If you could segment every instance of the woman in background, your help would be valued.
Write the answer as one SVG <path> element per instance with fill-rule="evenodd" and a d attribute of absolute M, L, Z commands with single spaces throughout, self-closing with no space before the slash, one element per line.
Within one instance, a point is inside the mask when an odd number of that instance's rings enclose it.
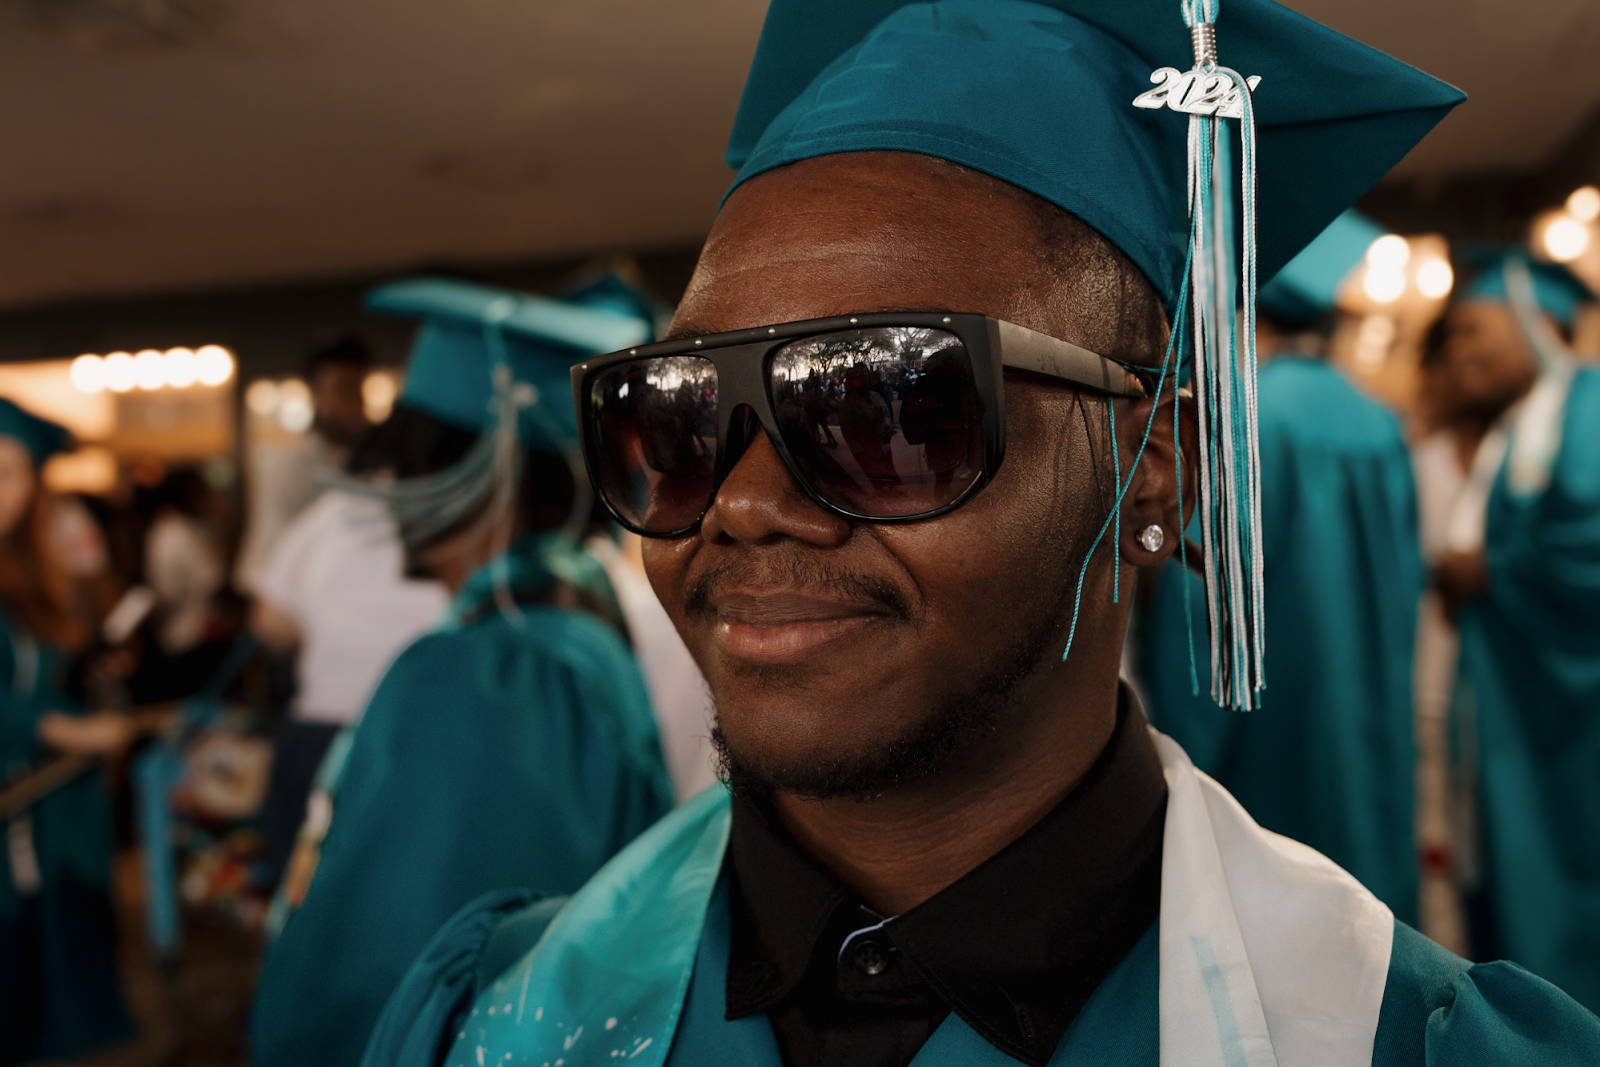
<path fill-rule="evenodd" d="M 132 1034 L 117 991 L 114 967 L 114 933 L 108 889 L 112 840 L 108 799 L 100 773 L 80 775 L 4 821 L 0 857 L 0 1065 L 75 1055 Z M 120 750 L 129 736 L 125 718 L 110 712 L 87 714 L 64 696 L 60 678 L 68 656 L 88 638 L 89 624 L 75 611 L 71 577 L 52 545 L 52 499 L 39 481 L 43 461 L 68 446 L 67 432 L 0 398 L 0 786 L 8 785 L 63 754 L 104 755 Z"/>

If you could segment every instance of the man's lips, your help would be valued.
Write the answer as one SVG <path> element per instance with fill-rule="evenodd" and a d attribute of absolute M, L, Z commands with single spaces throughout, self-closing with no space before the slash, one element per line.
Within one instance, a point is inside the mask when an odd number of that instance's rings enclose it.
<path fill-rule="evenodd" d="M 711 597 L 710 604 L 714 618 L 714 639 L 726 656 L 741 660 L 777 664 L 799 662 L 830 643 L 858 635 L 862 629 L 889 619 L 892 613 L 882 604 L 793 593 L 750 594 L 730 593 Z"/>

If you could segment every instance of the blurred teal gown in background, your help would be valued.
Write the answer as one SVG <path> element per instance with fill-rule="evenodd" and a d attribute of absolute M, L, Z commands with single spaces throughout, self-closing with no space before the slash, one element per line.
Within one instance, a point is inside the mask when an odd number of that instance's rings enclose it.
<path fill-rule="evenodd" d="M 133 1036 L 116 988 L 114 923 L 109 894 L 110 860 L 113 849 L 110 803 L 102 773 L 97 768 L 60 787 L 34 805 L 27 814 L 0 825 L 5 838 L 0 844 L 0 1064 L 79 1055 L 95 1047 Z M 58 682 L 64 664 L 60 652 L 23 633 L 4 613 L 0 613 L 0 782 L 49 759 L 35 737 L 40 717 L 50 710 L 71 713 L 81 710 L 61 692 Z M 32 859 L 37 871 L 22 870 Z"/>
<path fill-rule="evenodd" d="M 306 899 L 268 955 L 258 993 L 252 1029 L 253 1062 L 261 1067 L 356 1066 L 384 1002 L 428 939 L 462 906 L 487 891 L 511 886 L 558 894 L 575 891 L 616 851 L 671 808 L 672 797 L 646 692 L 628 645 L 619 631 L 593 613 L 529 602 L 528 593 L 548 588 L 555 574 L 604 600 L 611 593 L 602 570 L 590 557 L 547 536 L 526 538 L 512 551 L 508 578 L 520 604 L 520 621 L 496 610 L 490 564 L 458 596 L 455 625 L 420 640 L 403 653 L 379 686 L 358 729 L 336 792 L 333 821 Z"/>
<path fill-rule="evenodd" d="M 1486 536 L 1491 591 L 1460 611 L 1460 674 L 1454 709 L 1459 724 L 1468 730 L 1474 719 L 1484 855 L 1484 926 L 1474 929 L 1478 955 L 1503 955 L 1562 988 L 1592 1010 L 1600 1010 L 1600 370 L 1577 371 L 1566 403 L 1560 449 L 1544 492 L 1523 498 L 1509 490 L 1504 468 L 1497 479 L 1488 506 Z"/>
<path fill-rule="evenodd" d="M 1413 643 L 1423 572 L 1418 545 L 1412 468 L 1397 419 L 1321 360 L 1279 355 L 1260 370 L 1259 399 L 1265 570 L 1266 684 L 1259 710 L 1227 711 L 1210 700 L 1204 584 L 1175 563 L 1165 568 L 1139 625 L 1141 671 L 1152 723 L 1183 746 L 1197 766 L 1214 777 L 1266 828 L 1308 844 L 1353 874 L 1408 924 L 1417 922 L 1417 866 L 1414 841 Z M 1202 696 L 1192 696 L 1188 620 L 1192 620 L 1196 672 Z"/>

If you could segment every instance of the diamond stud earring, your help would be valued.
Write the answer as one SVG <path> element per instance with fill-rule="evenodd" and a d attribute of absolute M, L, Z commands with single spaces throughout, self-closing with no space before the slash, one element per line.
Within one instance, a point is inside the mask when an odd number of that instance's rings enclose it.
<path fill-rule="evenodd" d="M 1144 528 L 1138 536 L 1139 542 L 1146 551 L 1153 553 L 1161 549 L 1165 540 L 1164 532 L 1161 526 L 1156 524 L 1151 524 Z"/>

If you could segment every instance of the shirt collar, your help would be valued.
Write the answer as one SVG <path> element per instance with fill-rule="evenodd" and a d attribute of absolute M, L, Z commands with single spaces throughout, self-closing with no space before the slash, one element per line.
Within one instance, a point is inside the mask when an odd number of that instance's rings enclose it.
<path fill-rule="evenodd" d="M 885 924 L 882 933 L 923 974 L 943 1001 L 992 1044 L 1026 1063 L 1044 1065 L 1083 1003 L 1159 914 L 1160 864 L 1166 796 L 1162 769 L 1136 697 L 1123 686 L 1114 736 L 1079 786 L 1024 834 L 937 895 Z M 758 802 L 735 799 L 728 859 L 733 880 L 731 941 L 726 1004 L 729 1019 L 768 1009 L 793 991 L 818 953 L 836 957 L 842 946 L 821 941 L 842 908 L 864 913 L 862 902 L 805 853 Z"/>

